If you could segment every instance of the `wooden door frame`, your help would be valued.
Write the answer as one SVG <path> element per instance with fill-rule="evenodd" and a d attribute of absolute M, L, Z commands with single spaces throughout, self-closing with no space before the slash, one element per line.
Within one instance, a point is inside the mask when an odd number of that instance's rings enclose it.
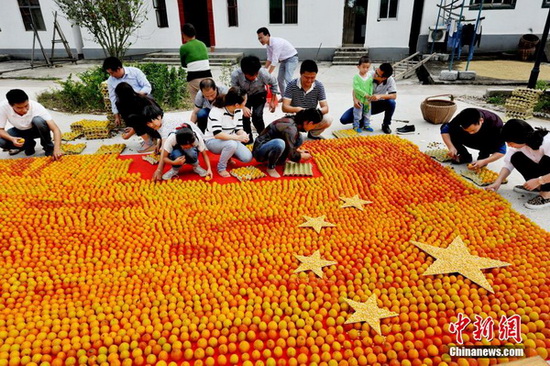
<path fill-rule="evenodd" d="M 215 46 L 215 29 L 214 24 L 213 9 L 212 0 L 206 0 L 207 4 L 207 13 L 209 29 L 209 34 L 210 46 L 213 47 Z M 178 10 L 180 22 L 180 34 L 182 26 L 185 24 L 184 5 L 184 0 L 177 0 L 178 6 Z M 183 44 L 183 35 L 181 35 L 182 39 Z"/>

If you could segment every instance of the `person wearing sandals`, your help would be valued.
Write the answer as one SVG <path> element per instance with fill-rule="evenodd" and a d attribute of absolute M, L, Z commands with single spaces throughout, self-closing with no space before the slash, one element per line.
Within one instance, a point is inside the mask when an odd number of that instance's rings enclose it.
<path fill-rule="evenodd" d="M 217 168 L 219 175 L 225 178 L 230 176 L 227 170 L 228 164 L 232 164 L 231 158 L 234 157 L 241 161 L 246 163 L 252 161 L 252 153 L 244 144 L 249 141 L 249 136 L 243 129 L 243 109 L 246 103 L 246 93 L 238 87 L 233 87 L 228 90 L 227 94 L 216 99 L 209 114 L 207 130 L 205 134 L 205 143 L 209 151 L 220 156 Z"/>
<path fill-rule="evenodd" d="M 277 164 L 284 164 L 287 159 L 293 162 L 307 161 L 312 157 L 307 151 L 299 148 L 302 144 L 303 140 L 300 132 L 308 132 L 314 129 L 323 119 L 323 115 L 321 111 L 317 109 L 312 108 L 299 111 L 295 116 L 287 116 L 274 121 L 263 130 L 256 140 L 253 149 L 253 156 L 259 162 L 267 162 L 267 174 L 272 177 L 279 179 L 280 175 L 275 168 Z"/>
<path fill-rule="evenodd" d="M 127 82 L 122 82 L 115 87 L 116 101 L 116 105 L 121 117 L 125 122 L 127 127 L 122 135 L 123 139 L 128 139 L 135 134 L 141 137 L 143 141 L 138 151 L 140 153 L 149 152 L 155 150 L 155 141 L 159 136 L 155 130 L 148 128 L 146 124 L 140 123 L 138 118 L 130 118 L 130 116 L 141 115 L 144 113 L 144 109 L 148 106 L 154 106 L 159 109 L 161 109 L 152 97 L 137 93 Z"/>
<path fill-rule="evenodd" d="M 528 209 L 541 209 L 550 207 L 550 135 L 548 130 L 541 128 L 534 128 L 524 121 L 517 119 L 511 119 L 502 127 L 502 136 L 509 147 L 504 159 L 504 165 L 500 172 L 498 177 L 495 182 L 486 188 L 488 190 L 497 191 L 502 183 L 510 174 L 515 167 L 527 181 L 522 185 L 514 186 L 514 191 L 521 193 L 535 194 L 536 196 L 528 200 L 524 205 Z"/>

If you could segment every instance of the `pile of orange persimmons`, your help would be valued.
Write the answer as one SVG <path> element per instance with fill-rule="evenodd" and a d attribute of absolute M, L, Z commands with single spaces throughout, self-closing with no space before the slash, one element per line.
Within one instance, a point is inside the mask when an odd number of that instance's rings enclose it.
<path fill-rule="evenodd" d="M 476 188 L 419 151 L 417 147 L 395 136 L 378 136 L 308 143 L 322 177 L 226 184 L 178 180 L 156 183 L 127 172 L 130 162 L 111 155 L 67 156 L 57 162 L 43 158 L 0 161 L 0 365 L 331 365 L 488 365 L 512 360 L 453 358 L 448 349 L 457 340 L 448 327 L 462 312 L 473 321 L 476 315 L 495 318 L 495 334 L 502 315 L 521 315 L 521 336 L 526 356 L 538 355 L 547 360 L 550 347 L 550 234 L 516 212 L 497 194 Z M 422 276 L 435 259 L 412 244 L 411 240 L 445 248 L 459 234 L 473 255 L 509 262 L 511 266 L 483 271 L 494 294 L 458 274 Z M 344 324 L 354 311 L 343 299 L 363 302 L 376 293 L 379 307 L 400 315 L 381 320 L 381 334 L 377 334 L 367 323 Z M 323 279 L 310 272 L 293 273 L 300 264 L 294 255 L 310 255 L 319 249 L 322 258 L 338 264 L 323 268 Z M 304 216 L 322 217 L 336 226 L 317 231 L 303 226 Z M 471 324 L 463 333 L 465 344 L 517 344 L 511 340 L 473 340 Z M 356 196 L 372 202 L 362 208 L 342 207 L 342 197 Z"/>

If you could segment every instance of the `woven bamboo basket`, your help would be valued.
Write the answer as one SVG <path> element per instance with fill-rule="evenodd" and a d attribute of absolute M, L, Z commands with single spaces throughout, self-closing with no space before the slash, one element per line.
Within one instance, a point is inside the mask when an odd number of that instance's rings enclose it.
<path fill-rule="evenodd" d="M 435 124 L 440 124 L 449 122 L 456 111 L 457 107 L 452 94 L 444 94 L 428 97 L 421 103 L 421 109 L 423 117 L 426 121 Z M 438 98 L 441 97 L 447 97 L 451 100 L 439 99 L 432 99 L 434 98 Z"/>

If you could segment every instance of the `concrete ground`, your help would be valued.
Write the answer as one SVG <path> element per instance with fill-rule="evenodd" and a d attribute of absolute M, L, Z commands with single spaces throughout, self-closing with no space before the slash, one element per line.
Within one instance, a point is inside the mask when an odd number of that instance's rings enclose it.
<path fill-rule="evenodd" d="M 464 96 L 482 97 L 485 93 L 488 85 L 422 85 L 414 78 L 398 82 L 398 91 L 397 108 L 394 116 L 394 120 L 407 120 L 416 127 L 416 133 L 401 136 L 418 145 L 421 151 L 426 150 L 429 143 L 441 141 L 438 125 L 431 124 L 423 120 L 420 105 L 427 97 L 442 94 L 452 94 L 457 97 Z M 28 63 L 11 62 L 9 63 L 0 63 L 0 95 L 4 96 L 7 91 L 13 88 L 25 89 L 32 99 L 42 91 L 59 86 L 52 78 L 65 79 L 71 73 L 76 74 L 96 64 L 88 62 L 51 68 L 40 68 L 9 71 L 18 68 L 29 67 Z M 318 78 L 325 86 L 331 114 L 334 118 L 333 126 L 323 134 L 328 138 L 332 137 L 332 131 L 351 127 L 341 125 L 339 119 L 342 113 L 352 106 L 351 97 L 351 81 L 357 69 L 353 66 L 337 66 L 321 63 Z M 550 210 L 532 211 L 522 205 L 528 198 L 512 191 L 513 186 L 525 182 L 518 172 L 514 171 L 509 178 L 508 184 L 502 186 L 499 193 L 510 202 L 513 208 L 546 230 L 550 230 Z M 118 135 L 108 140 L 77 140 L 77 142 L 87 142 L 87 147 L 83 153 L 94 153 L 100 145 L 125 142 L 128 146 L 123 154 L 136 154 L 141 140 L 137 136 L 125 141 Z M 63 132 L 70 132 L 70 124 L 81 119 L 106 119 L 104 115 L 69 114 L 52 111 L 52 115 Z M 372 122 L 375 132 L 366 135 L 382 134 L 381 127 L 382 115 L 375 115 Z M 264 119 L 268 123 L 284 115 L 279 107 L 274 113 L 265 112 Z M 533 118 L 528 121 L 534 126 L 541 126 L 550 130 L 550 121 Z M 191 111 L 171 111 L 181 117 L 183 122 L 189 118 Z M 457 100 L 457 110 L 476 106 L 466 102 Z M 490 169 L 498 172 L 502 166 L 502 159 L 489 165 Z M 221 74 L 221 68 L 213 68 L 214 78 L 218 81 Z M 405 126 L 405 123 L 396 121 L 391 126 L 394 132 L 397 127 Z M 0 152 L 0 159 L 10 158 L 7 153 Z M 43 151 L 38 147 L 37 156 L 43 155 Z M 12 158 L 25 157 L 22 153 Z M 459 171 L 466 168 L 460 166 L 455 169 Z M 504 120 L 504 114 L 497 112 Z M 526 74 L 525 81 L 530 76 Z"/>

